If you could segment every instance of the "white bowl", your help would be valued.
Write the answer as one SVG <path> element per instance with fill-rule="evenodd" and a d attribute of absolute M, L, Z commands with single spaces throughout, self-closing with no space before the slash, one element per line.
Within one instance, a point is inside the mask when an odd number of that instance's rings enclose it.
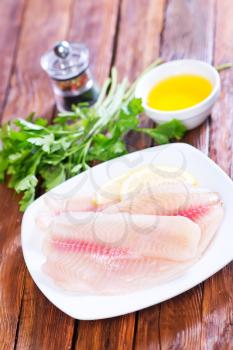
<path fill-rule="evenodd" d="M 208 63 L 197 60 L 186 59 L 184 60 L 179 60 L 173 61 L 160 65 L 144 75 L 139 81 L 135 90 L 135 96 L 142 98 L 144 110 L 147 115 L 157 123 L 161 124 L 175 118 L 182 121 L 188 129 L 192 129 L 200 125 L 209 115 L 214 104 L 220 93 L 220 78 L 216 69 Z M 148 106 L 147 101 L 147 97 L 149 92 L 156 83 L 171 76 L 182 74 L 190 74 L 202 76 L 210 81 L 213 87 L 211 94 L 201 102 L 192 107 L 174 111 L 162 111 L 154 109 Z"/>

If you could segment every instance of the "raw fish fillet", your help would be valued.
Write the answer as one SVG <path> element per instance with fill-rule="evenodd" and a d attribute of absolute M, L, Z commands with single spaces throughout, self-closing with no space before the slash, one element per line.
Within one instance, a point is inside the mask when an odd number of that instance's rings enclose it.
<path fill-rule="evenodd" d="M 223 219 L 224 213 L 223 207 L 220 201 L 218 204 L 209 207 L 208 211 L 206 214 L 199 217 L 194 220 L 199 226 L 201 230 L 201 238 L 198 247 L 198 253 L 201 254 L 204 252 L 211 242 L 217 231 L 218 230 Z"/>
<path fill-rule="evenodd" d="M 78 241 L 91 243 L 93 248 L 97 244 L 103 244 L 111 247 L 128 249 L 137 253 L 152 257 L 163 258 L 181 261 L 192 258 L 196 255 L 198 245 L 201 235 L 199 226 L 187 218 L 179 216 L 163 216 L 141 215 L 137 214 L 131 215 L 127 213 L 106 214 L 101 212 L 96 213 L 92 212 L 78 213 L 76 212 L 71 215 L 66 213 L 60 215 L 51 221 L 49 225 L 49 232 L 46 239 L 50 242 L 61 240 L 65 242 L 66 240 L 74 242 Z"/>
<path fill-rule="evenodd" d="M 67 199 L 62 197 L 58 199 L 56 197 L 52 197 L 51 194 L 48 194 L 44 196 L 44 202 L 46 207 L 51 214 L 56 215 L 57 215 L 63 212 L 76 211 L 78 212 L 83 211 L 96 211 L 97 207 L 92 198 L 93 197 L 83 196 L 77 196 L 71 197 Z"/>
<path fill-rule="evenodd" d="M 175 277 L 197 261 L 211 242 L 222 220 L 224 213 L 221 200 L 218 194 L 207 190 L 188 186 L 182 183 L 170 183 L 145 189 L 131 197 L 115 204 L 96 207 L 91 198 L 81 197 L 76 197 L 63 201 L 47 202 L 48 211 L 41 214 L 37 221 L 44 234 L 43 252 L 47 259 L 42 270 L 54 281 L 56 285 L 69 292 L 78 292 L 98 294 L 108 294 L 125 293 L 142 288 L 146 288 Z"/>
<path fill-rule="evenodd" d="M 68 199 L 64 198 L 57 199 L 53 197 L 49 194 L 44 194 L 44 203 L 46 210 L 42 212 L 40 216 L 37 217 L 36 222 L 38 226 L 43 232 L 47 231 L 49 224 L 52 218 L 61 214 L 61 213 L 80 212 L 97 211 L 98 209 L 91 197 L 80 196 L 78 197 L 72 197 Z"/>
<path fill-rule="evenodd" d="M 189 186 L 182 183 L 164 184 L 150 188 L 126 200 L 110 206 L 103 211 L 108 213 L 127 212 L 133 214 L 163 215 L 182 216 L 189 218 L 200 226 L 201 230 L 201 238 L 199 246 L 199 254 L 203 253 L 208 246 L 218 229 L 223 218 L 224 213 L 221 200 L 218 193 L 203 189 Z"/>
<path fill-rule="evenodd" d="M 163 281 L 170 280 L 174 278 L 194 263 L 194 260 L 188 260 L 184 262 L 178 262 L 170 260 L 130 255 L 126 256 L 122 255 L 111 257 L 99 255 L 82 255 L 72 251 L 64 255 L 53 249 L 47 258 L 46 262 L 42 267 L 44 272 L 54 281 L 57 286 L 70 293 L 81 292 L 91 294 L 119 294 L 131 292 L 143 288 L 147 288 Z"/>
<path fill-rule="evenodd" d="M 194 187 L 188 186 L 183 183 L 168 183 L 166 184 L 162 184 L 158 186 L 148 188 L 136 194 L 135 193 L 127 199 L 116 204 L 109 206 L 104 210 L 107 212 L 126 212 L 134 214 L 165 215 L 180 215 L 188 217 L 191 219 L 203 214 L 208 210 L 209 206 L 219 203 L 220 201 L 219 195 L 215 192 L 213 192 Z"/>
<path fill-rule="evenodd" d="M 199 226 L 187 218 L 178 216 L 170 216 L 132 215 L 127 213 L 105 214 L 101 212 L 76 212 L 71 215 L 64 213 L 51 220 L 44 244 L 43 250 L 47 260 L 42 269 L 60 286 L 67 291 L 74 291 L 112 294 L 131 290 L 135 288 L 146 288 L 156 281 L 167 278 L 173 277 L 192 263 L 196 256 L 200 237 L 200 230 Z"/>

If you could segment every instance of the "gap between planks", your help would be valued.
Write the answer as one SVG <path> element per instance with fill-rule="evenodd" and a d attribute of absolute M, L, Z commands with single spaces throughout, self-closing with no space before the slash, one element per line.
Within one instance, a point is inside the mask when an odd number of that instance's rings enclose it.
<path fill-rule="evenodd" d="M 2 117 L 4 113 L 5 108 L 7 103 L 8 96 L 10 91 L 10 86 L 11 76 L 12 76 L 15 69 L 15 66 L 18 49 L 19 39 L 21 34 L 21 30 L 25 12 L 28 4 L 26 0 L 22 0 L 22 8 L 20 17 L 19 22 L 19 29 L 17 32 L 15 40 L 15 44 L 12 53 L 12 59 L 6 84 L 6 87 L 3 99 L 1 108 L 0 109 L 0 124 L 1 126 Z"/>

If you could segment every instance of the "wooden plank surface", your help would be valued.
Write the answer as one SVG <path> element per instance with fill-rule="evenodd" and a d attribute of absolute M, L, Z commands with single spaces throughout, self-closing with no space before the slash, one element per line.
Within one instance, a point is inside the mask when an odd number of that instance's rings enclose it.
<path fill-rule="evenodd" d="M 4 69 L 0 72 L 1 83 L 0 92 L 0 111 L 5 106 L 2 118 L 4 122 L 16 116 L 25 116 L 33 110 L 51 118 L 54 105 L 54 100 L 49 83 L 39 64 L 39 56 L 56 41 L 67 37 L 73 41 L 84 41 L 90 48 L 94 72 L 101 83 L 108 74 L 112 63 L 116 65 L 122 78 L 125 74 L 132 80 L 149 63 L 161 53 L 165 59 L 193 57 L 212 62 L 214 52 L 215 64 L 233 60 L 233 26 L 232 22 L 233 4 L 231 0 L 189 0 L 112 0 L 89 1 L 81 0 L 67 0 L 43 2 L 36 0 L 3 1 L 0 4 L 4 14 L 0 27 L 4 37 L 0 47 L 6 46 L 6 58 L 2 59 Z M 232 327 L 233 307 L 232 296 L 233 268 L 231 264 L 202 285 L 166 302 L 132 314 L 106 320 L 76 322 L 58 310 L 42 295 L 26 272 L 22 256 L 19 237 L 21 216 L 18 212 L 17 198 L 14 193 L 2 185 L 0 191 L 0 349 L 17 349 L 79 349 L 175 349 L 216 349 L 228 350 L 233 348 L 233 331 Z M 192 143 L 206 153 L 210 150 L 210 155 L 227 172 L 232 176 L 232 165 L 233 89 L 233 70 L 221 73 L 223 85 L 223 93 L 213 112 L 211 123 L 207 123 L 187 135 L 186 141 Z M 128 139 L 132 150 L 151 146 L 151 139 L 144 137 L 136 137 L 132 134 Z M 147 118 L 142 117 L 142 125 L 153 125 Z M 9 15 L 12 21 L 10 31 L 7 19 Z"/>
<path fill-rule="evenodd" d="M 115 37 L 117 29 L 118 12 L 119 10 L 120 0 L 103 0 L 95 1 L 77 0 L 79 1 L 74 1 L 73 14 L 69 30 L 68 37 L 70 41 L 78 42 L 80 41 L 86 44 L 90 51 L 90 58 L 92 71 L 100 84 L 104 81 L 109 74 L 113 55 L 115 41 Z"/>
<path fill-rule="evenodd" d="M 23 260 L 20 242 L 20 235 L 21 216 L 18 211 L 18 207 L 17 203 L 18 197 L 13 192 L 9 190 L 2 184 L 0 187 L 0 286 L 1 290 L 0 295 L 0 349 L 3 350 L 13 349 L 15 340 L 20 309 L 24 286 L 25 265 Z"/>
<path fill-rule="evenodd" d="M 19 322 L 19 328 L 17 337 L 15 343 L 15 349 L 25 350 L 28 349 L 36 350 L 47 349 L 62 349 L 67 350 L 71 348 L 73 336 L 74 323 L 73 319 L 66 315 L 58 309 L 45 298 L 27 273 L 26 278 L 21 312 Z"/>
<path fill-rule="evenodd" d="M 168 2 L 165 25 L 161 51 L 167 59 L 192 58 L 204 60 L 211 63 L 213 59 L 214 36 L 215 24 L 215 0 L 208 0 L 204 1 L 200 0 L 193 0 L 189 1 L 183 0 L 169 0 Z M 209 141 L 209 123 L 207 122 L 198 128 L 187 134 L 185 141 L 197 147 L 205 153 L 208 154 Z"/>
<path fill-rule="evenodd" d="M 0 185 L 0 349 L 7 350 L 13 348 L 14 344 L 23 292 L 23 282 L 25 269 L 25 265 L 23 261 L 19 238 L 20 225 L 21 221 L 21 216 L 18 212 L 17 197 L 13 192 L 7 189 L 4 185 Z M 2 0 L 0 4 L 1 19 L 0 24 L 1 37 L 0 44 L 1 55 L 0 86 L 0 121 L 6 103 L 10 85 L 10 79 L 15 60 L 15 54 L 17 50 L 18 37 L 25 7 L 25 0 L 19 0 L 16 5 L 15 0 Z M 14 280 L 8 277 L 14 275 Z M 10 212 L 12 219 L 9 219 Z"/>
<path fill-rule="evenodd" d="M 78 335 L 75 350 L 83 350 L 87 349 L 94 350 L 107 350 L 111 349 L 116 350 L 122 350 L 131 349 L 133 344 L 134 330 L 134 314 L 132 313 L 127 315 L 119 317 L 109 319 L 93 321 L 80 321 L 78 328 Z"/>
<path fill-rule="evenodd" d="M 54 106 L 54 100 L 53 93 L 46 74 L 42 70 L 40 64 L 40 58 L 43 53 L 50 48 L 57 41 L 65 37 L 69 26 L 71 5 L 73 0 L 62 0 L 58 2 L 53 0 L 46 2 L 28 0 L 21 29 L 15 66 L 10 83 L 11 86 L 6 105 L 3 117 L 3 121 L 7 121 L 14 117 L 25 117 L 33 111 L 44 116 L 51 116 Z"/>
<path fill-rule="evenodd" d="M 223 350 L 229 350 L 233 349 L 233 293 L 232 289 L 233 283 L 233 264 L 231 263 L 226 267 L 215 275 L 206 281 L 204 285 L 202 319 L 202 331 L 201 348 L 204 350 L 214 349 Z M 221 72 L 221 78 L 222 90 L 221 95 L 213 111 L 210 127 L 211 134 L 210 141 L 210 157 L 217 162 L 226 173 L 233 177 L 232 166 L 233 165 L 232 158 L 233 146 L 232 142 L 233 118 L 233 69 Z M 216 32 L 214 61 L 216 65 L 225 62 L 231 62 L 233 58 L 233 26 L 232 18 L 233 14 L 233 5 L 231 0 L 222 1 L 218 0 L 216 10 L 217 15 L 216 22 Z"/>
<path fill-rule="evenodd" d="M 119 32 L 117 43 L 116 57 L 114 63 L 117 67 L 122 79 L 125 75 L 132 82 L 148 65 L 159 57 L 160 41 L 160 36 L 163 24 L 163 20 L 165 0 L 157 0 L 156 2 L 152 0 L 139 0 L 135 1 L 129 0 L 123 0 L 122 3 Z M 138 135 L 138 133 L 129 133 L 126 139 L 126 142 L 130 151 L 134 151 L 148 147 L 152 145 L 151 139 L 146 135 Z M 141 119 L 141 127 L 153 127 L 153 122 L 142 114 Z"/>
<path fill-rule="evenodd" d="M 20 26 L 22 19 L 25 6 L 25 0 L 20 0 L 16 2 L 13 0 L 2 0 L 0 3 L 0 12 L 1 16 L 0 27 L 1 38 L 0 45 L 1 58 L 0 81 L 1 81 L 0 88 L 0 119 L 7 97 L 7 93 L 10 87 L 9 83 L 12 71 L 17 50 L 17 46 L 18 38 L 20 31 Z"/>

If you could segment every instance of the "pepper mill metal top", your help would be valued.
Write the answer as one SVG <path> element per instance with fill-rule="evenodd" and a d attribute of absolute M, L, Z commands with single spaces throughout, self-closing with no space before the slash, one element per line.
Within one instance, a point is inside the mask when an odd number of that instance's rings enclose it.
<path fill-rule="evenodd" d="M 53 49 L 56 56 L 62 59 L 68 58 L 66 57 L 70 54 L 71 50 L 70 45 L 67 41 L 61 41 L 57 43 L 56 43 Z"/>
<path fill-rule="evenodd" d="M 52 50 L 50 50 L 44 54 L 41 58 L 41 65 L 43 69 L 47 72 L 52 79 L 59 80 L 67 80 L 78 76 L 84 72 L 88 68 L 89 62 L 89 52 L 87 48 L 84 44 L 78 43 L 70 43 L 66 41 L 61 41 L 56 43 Z"/>

